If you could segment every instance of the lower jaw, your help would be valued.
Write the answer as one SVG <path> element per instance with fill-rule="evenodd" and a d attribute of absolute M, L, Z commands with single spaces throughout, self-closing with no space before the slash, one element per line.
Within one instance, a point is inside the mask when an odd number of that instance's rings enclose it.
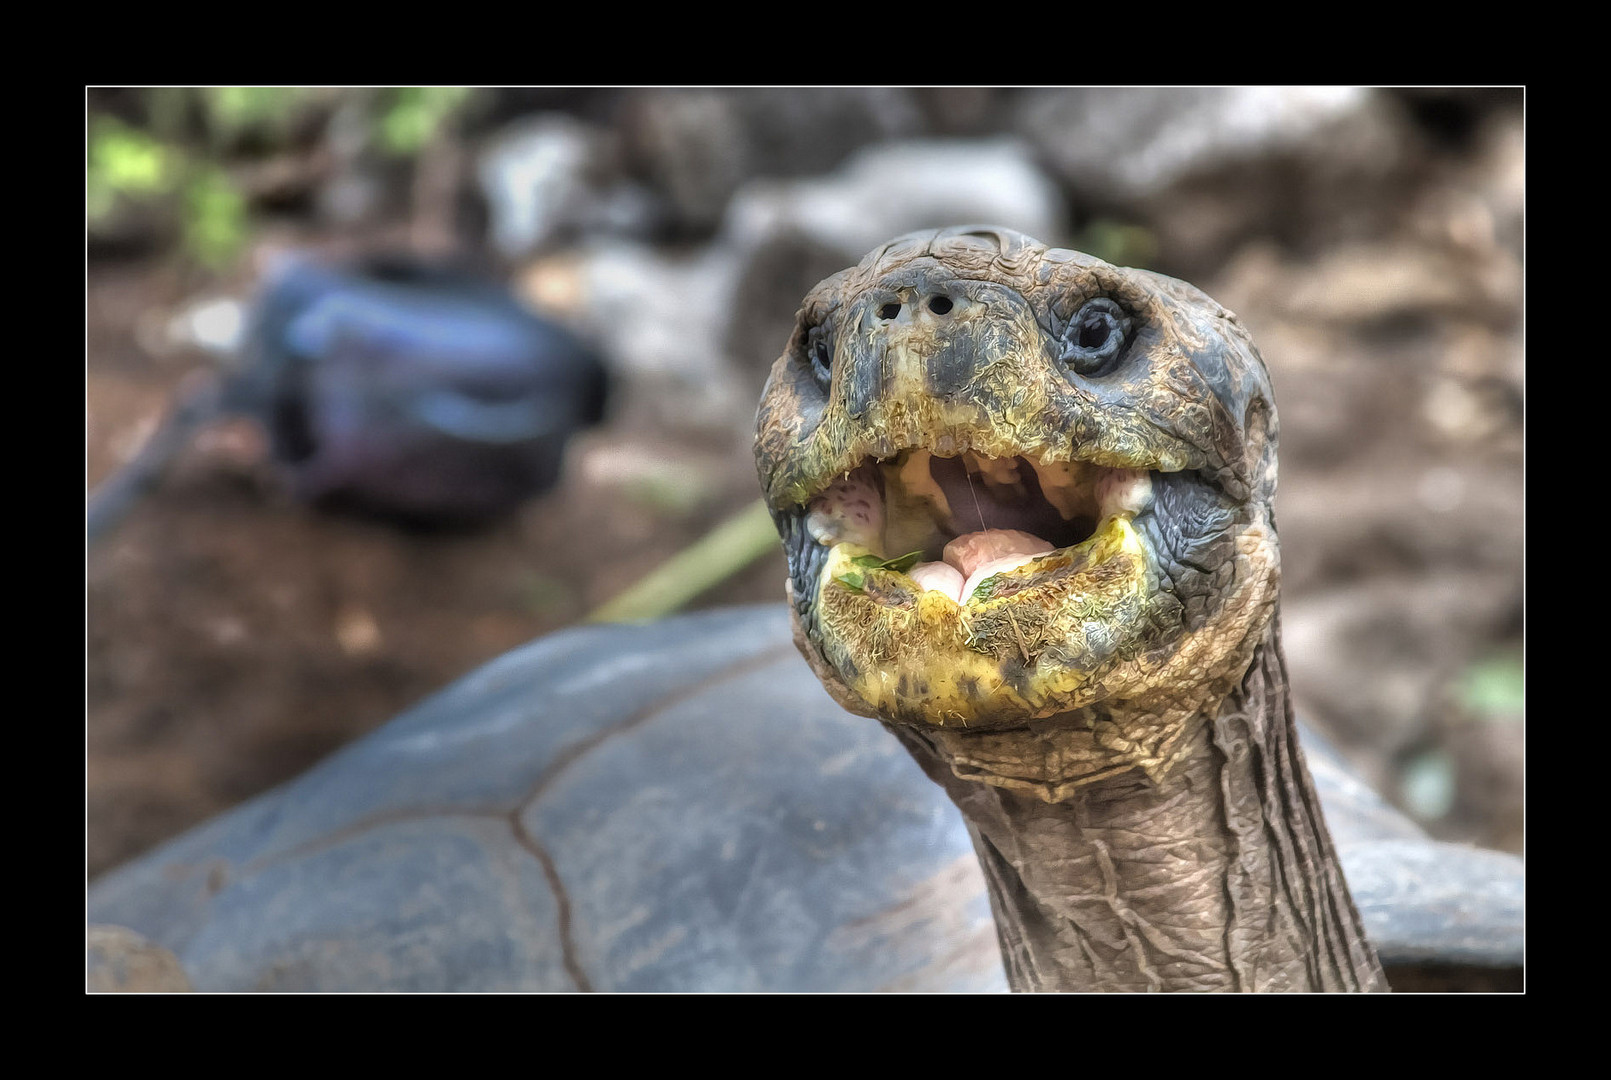
<path fill-rule="evenodd" d="M 1093 535 L 1079 544 L 1049 553 L 988 583 L 964 605 L 941 592 L 924 589 L 901 572 L 868 566 L 867 550 L 845 542 L 831 549 L 818 581 L 816 608 L 824 654 L 846 685 L 882 715 L 892 719 L 945 726 L 999 728 L 1077 708 L 1126 690 L 1140 678 L 1129 661 L 1139 652 L 1143 611 L 1153 588 L 1147 551 L 1127 514 L 1105 519 Z"/>

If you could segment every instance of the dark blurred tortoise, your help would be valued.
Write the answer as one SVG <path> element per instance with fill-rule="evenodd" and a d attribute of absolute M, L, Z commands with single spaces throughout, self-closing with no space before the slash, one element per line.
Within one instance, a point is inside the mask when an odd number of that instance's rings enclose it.
<path fill-rule="evenodd" d="M 1254 989 L 1500 988 L 1520 985 L 1523 869 L 1516 857 L 1435 843 L 1353 778 L 1311 734 L 1307 770 L 1289 704 L 1275 612 L 1277 553 L 1270 519 L 1276 426 L 1262 363 L 1231 316 L 1186 284 L 1043 247 L 1006 230 L 961 229 L 900 239 L 812 292 L 760 409 L 756 459 L 790 562 L 791 608 L 708 613 L 644 627 L 566 631 L 502 658 L 291 783 L 101 879 L 90 892 L 90 920 L 127 926 L 178 954 L 196 988 L 738 990 Z M 881 716 L 918 764 L 882 731 L 849 713 Z"/>
<path fill-rule="evenodd" d="M 375 257 L 338 264 L 286 256 L 254 299 L 232 372 L 191 385 L 133 463 L 98 490 L 87 512 L 91 540 L 106 531 L 139 495 L 157 483 L 167 465 L 200 426 L 226 415 L 252 416 L 266 430 L 274 459 L 298 499 L 418 524 L 468 524 L 490 519 L 547 490 L 557 481 L 568 438 L 603 418 L 607 376 L 598 354 L 566 330 L 524 308 L 500 283 L 463 267 L 406 257 Z"/>
<path fill-rule="evenodd" d="M 602 419 L 606 389 L 604 364 L 572 334 L 523 307 L 501 284 L 466 270 L 413 259 L 372 258 L 347 267 L 297 260 L 281 268 L 257 304 L 250 334 L 250 368 L 263 383 L 256 396 L 266 402 L 275 457 L 292 473 L 298 495 L 316 502 L 344 502 L 382 514 L 431 520 L 473 520 L 494 516 L 551 487 L 559 476 L 565 445 L 570 436 Z"/>

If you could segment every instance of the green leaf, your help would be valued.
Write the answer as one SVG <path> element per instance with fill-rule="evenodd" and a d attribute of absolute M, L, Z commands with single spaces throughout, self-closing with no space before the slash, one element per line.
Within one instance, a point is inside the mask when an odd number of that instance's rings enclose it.
<path fill-rule="evenodd" d="M 1494 656 L 1478 661 L 1465 670 L 1457 683 L 1457 692 L 1461 702 L 1469 712 L 1482 719 L 1501 720 L 1519 717 L 1525 709 L 1525 684 L 1523 660 L 1519 652 Z"/>
<path fill-rule="evenodd" d="M 890 560 L 884 564 L 884 568 L 906 573 L 921 560 L 923 552 L 919 549 Z"/>
<path fill-rule="evenodd" d="M 227 141 L 235 139 L 248 130 L 259 129 L 271 133 L 276 142 L 282 141 L 304 103 L 312 97 L 314 92 L 308 88 L 223 86 L 204 89 L 201 94 L 210 129 L 221 139 Z"/>
<path fill-rule="evenodd" d="M 865 576 L 853 570 L 842 575 L 836 576 L 835 580 L 845 587 L 858 592 L 865 591 Z"/>
<path fill-rule="evenodd" d="M 247 208 L 245 198 L 222 169 L 209 168 L 198 170 L 187 186 L 184 196 L 183 218 L 185 243 L 192 255 L 204 263 L 215 266 L 225 263 L 237 254 L 248 238 Z"/>
<path fill-rule="evenodd" d="M 644 622 L 669 615 L 766 554 L 779 550 L 779 537 L 764 503 L 757 498 L 746 508 L 717 526 L 694 544 L 675 555 L 586 617 L 587 622 Z"/>
<path fill-rule="evenodd" d="M 440 126 L 462 106 L 470 94 L 470 89 L 461 87 L 402 87 L 395 91 L 390 106 L 380 118 L 379 131 L 381 145 L 392 154 L 405 155 L 417 153 L 429 142 Z"/>
<path fill-rule="evenodd" d="M 87 176 L 88 216 L 90 220 L 100 220 L 110 213 L 118 196 L 147 197 L 165 195 L 173 189 L 183 171 L 184 161 L 182 152 L 165 146 L 144 133 L 128 127 L 109 117 L 98 117 L 94 122 L 90 139 Z"/>
<path fill-rule="evenodd" d="M 910 570 L 921 558 L 923 553 L 919 550 L 891 559 L 886 560 L 874 555 L 865 555 L 852 558 L 852 563 L 866 569 L 892 570 L 898 572 L 904 573 Z"/>

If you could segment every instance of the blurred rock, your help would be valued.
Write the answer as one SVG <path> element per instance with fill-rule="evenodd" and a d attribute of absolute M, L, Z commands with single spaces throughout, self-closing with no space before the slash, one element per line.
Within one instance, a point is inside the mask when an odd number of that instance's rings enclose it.
<path fill-rule="evenodd" d="M 1378 237 L 1395 230 L 1408 200 L 1423 182 L 1433 153 L 1402 104 L 1387 94 L 1359 88 L 1255 87 L 1192 89 L 1127 88 L 1038 90 L 1024 93 L 1013 109 L 1015 129 L 1031 140 L 1058 177 L 1080 214 L 1097 213 L 1146 224 L 1158 239 L 1157 269 L 1198 282 L 1218 272 L 1231 254 L 1253 238 L 1271 239 L 1290 249 L 1313 253 L 1334 244 Z"/>
<path fill-rule="evenodd" d="M 787 228 L 845 252 L 854 262 L 888 239 L 915 229 L 973 223 L 1004 225 L 1055 245 L 1066 233 L 1066 212 L 1060 191 L 1042 172 L 1027 144 L 1013 137 L 985 140 L 918 140 L 881 145 L 861 151 L 829 177 L 791 182 L 755 181 L 735 196 L 722 227 L 725 237 L 747 248 Z"/>
<path fill-rule="evenodd" d="M 527 269 L 522 287 L 550 299 L 564 295 L 574 302 L 578 324 L 612 359 L 612 372 L 619 377 L 617 421 L 630 427 L 645 426 L 732 434 L 754 413 L 755 397 L 735 380 L 720 346 L 731 312 L 729 303 L 738 269 L 737 253 L 728 245 L 713 244 L 688 254 L 623 240 L 601 239 Z"/>
<path fill-rule="evenodd" d="M 477 177 L 490 209 L 492 240 L 506 258 L 527 255 L 579 234 L 612 233 L 642 236 L 653 230 L 658 215 L 649 192 L 620 175 L 620 150 L 614 133 L 561 114 L 541 114 L 505 129 L 478 155 Z"/>
<path fill-rule="evenodd" d="M 1437 822 L 1446 818 L 1456 802 L 1457 767 L 1451 755 L 1442 750 L 1433 750 L 1414 755 L 1401 766 L 1398 786 L 1399 800 L 1416 820 Z"/>
<path fill-rule="evenodd" d="M 118 992 L 155 993 L 188 992 L 193 988 L 176 956 L 168 949 L 152 943 L 141 935 L 125 927 L 110 925 L 90 925 L 87 930 L 86 990 L 93 993 Z"/>
<path fill-rule="evenodd" d="M 385 211 L 388 184 L 383 167 L 371 151 L 374 126 L 369 112 L 371 101 L 369 93 L 361 91 L 345 96 L 332 114 L 326 129 L 325 145 L 330 157 L 330 171 L 315 200 L 321 217 L 338 226 L 350 226 L 377 218 Z"/>
<path fill-rule="evenodd" d="M 229 367 L 238 360 L 237 352 L 243 340 L 248 306 L 240 299 L 231 296 L 203 295 L 188 301 L 172 314 L 156 309 L 148 311 L 137 328 L 138 341 L 149 354 L 164 359 L 193 350 L 202 351 L 218 363 Z"/>
<path fill-rule="evenodd" d="M 904 231 L 971 221 L 1009 225 L 1045 239 L 1064 232 L 1063 200 L 1020 141 L 907 141 L 866 149 L 828 177 L 796 181 L 754 180 L 734 195 L 714 241 L 689 253 L 611 239 L 593 241 L 564 256 L 538 261 L 522 277 L 536 303 L 569 304 L 630 380 L 627 409 L 675 426 L 734 432 L 749 424 L 764 375 L 785 346 L 802 297 L 821 279 L 857 262 L 871 249 Z"/>
<path fill-rule="evenodd" d="M 350 656 L 364 656 L 377 652 L 383 645 L 382 633 L 372 614 L 361 608 L 348 606 L 337 612 L 333 629 L 335 639 L 343 651 Z"/>
<path fill-rule="evenodd" d="M 1422 402 L 1422 414 L 1427 426 L 1434 430 L 1446 444 L 1469 448 L 1513 445 L 1519 452 L 1523 413 L 1523 404 L 1519 389 L 1506 379 L 1492 377 L 1469 379 L 1446 376 L 1433 381 Z"/>
<path fill-rule="evenodd" d="M 836 167 L 850 152 L 870 142 L 919 135 L 925 131 L 924 115 L 907 90 L 896 88 L 757 88 L 749 89 L 646 90 L 635 93 L 625 106 L 622 124 L 633 168 L 668 199 L 678 231 L 689 234 L 707 233 L 718 225 L 734 192 L 751 178 L 810 175 Z"/>
<path fill-rule="evenodd" d="M 1406 456 L 1405 441 L 1414 442 L 1416 454 L 1471 455 L 1515 465 L 1518 482 L 1523 418 L 1524 349 L 1521 334 L 1521 266 L 1509 251 L 1491 244 L 1482 252 L 1457 252 L 1443 239 L 1410 233 L 1392 241 L 1344 246 L 1314 258 L 1287 257 L 1267 242 L 1247 245 L 1218 280 L 1209 280 L 1204 288 L 1238 313 L 1255 336 L 1281 392 L 1283 465 L 1300 477 L 1311 466 L 1331 472 L 1362 455 L 1376 455 L 1373 476 Z"/>
<path fill-rule="evenodd" d="M 1345 87 L 1232 87 L 1228 88 L 1094 88 L 1041 90 L 1024 95 L 1016 109 L 1016 128 L 1029 138 L 1066 183 L 1088 197 L 1121 202 L 1140 200 L 1164 190 L 1189 173 L 1242 161 L 1302 142 L 1339 117 L 1362 106 L 1368 91 Z"/>

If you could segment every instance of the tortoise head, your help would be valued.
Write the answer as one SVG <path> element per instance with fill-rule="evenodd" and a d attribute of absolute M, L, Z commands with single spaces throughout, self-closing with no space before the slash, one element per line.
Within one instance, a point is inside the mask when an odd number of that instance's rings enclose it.
<path fill-rule="evenodd" d="M 1119 267 L 1000 228 L 960 227 L 899 237 L 815 287 L 805 299 L 786 350 L 773 366 L 758 412 L 755 448 L 761 484 L 788 554 L 791 598 L 802 650 L 834 696 L 851 710 L 910 725 L 979 731 L 1022 729 L 1081 709 L 1079 726 L 1129 764 L 1165 761 L 1180 725 L 1147 732 L 1107 722 L 1126 713 L 1156 716 L 1230 686 L 1245 670 L 1274 610 L 1279 559 L 1270 507 L 1276 480 L 1276 420 L 1266 367 L 1234 315 L 1188 284 L 1154 273 Z"/>

